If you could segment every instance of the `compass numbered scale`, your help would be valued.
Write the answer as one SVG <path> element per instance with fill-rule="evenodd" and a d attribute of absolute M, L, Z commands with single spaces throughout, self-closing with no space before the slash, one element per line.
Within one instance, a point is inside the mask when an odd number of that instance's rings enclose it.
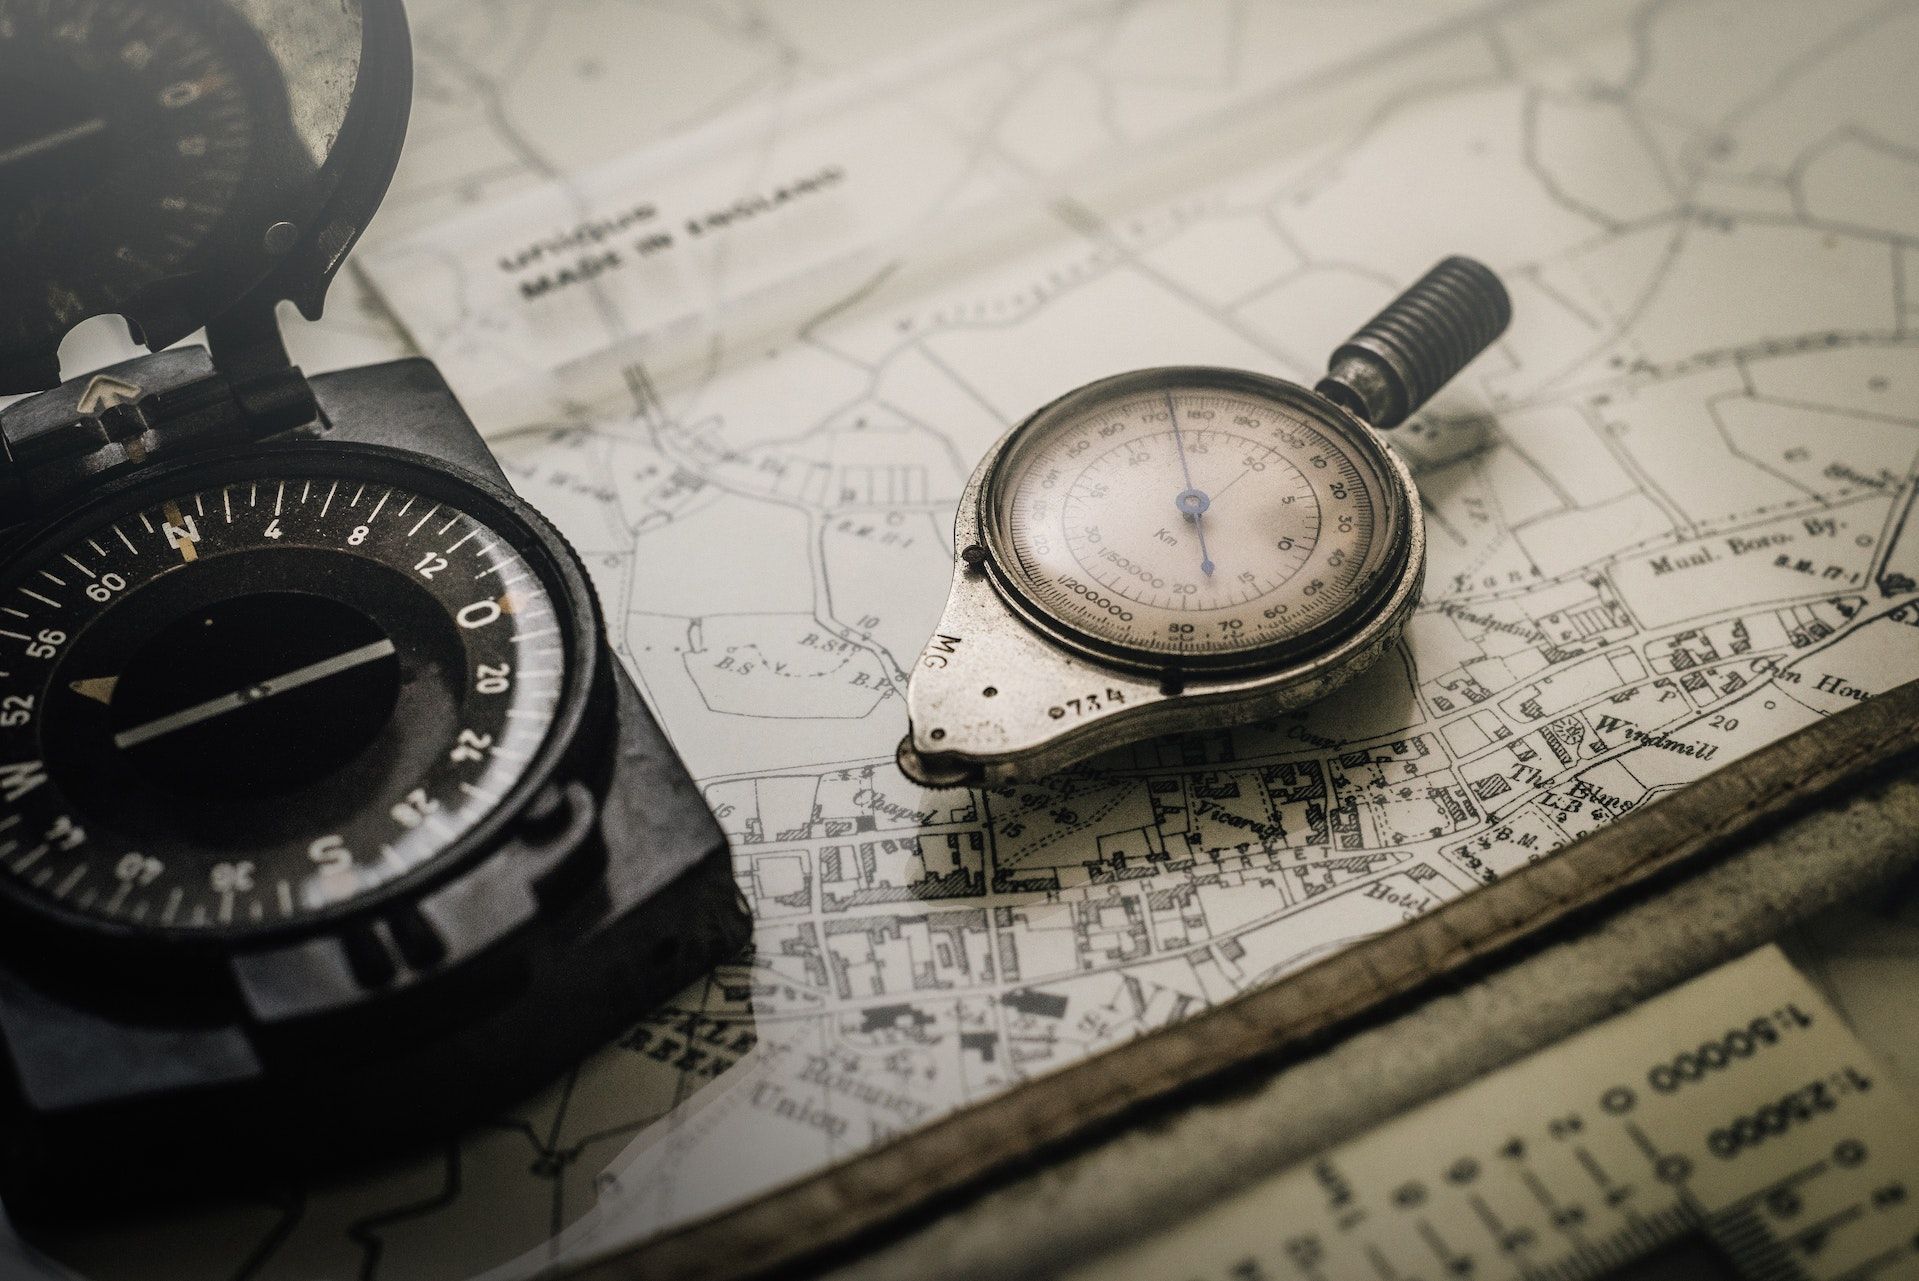
<path fill-rule="evenodd" d="M 397 0 L 277 7 L 237 0 L 0 0 L 0 391 L 45 391 L 0 410 L 0 1190 L 15 1221 L 101 1207 L 115 1178 L 151 1191 L 161 1170 L 247 1181 L 448 1131 L 528 1093 L 745 943 L 748 927 L 723 833 L 610 649 L 587 570 L 559 532 L 517 494 L 432 365 L 420 359 L 306 377 L 287 360 L 273 309 L 287 298 L 317 316 L 327 286 L 391 178 L 411 98 L 406 26 Z M 113 311 L 154 348 L 206 327 L 208 347 L 170 348 L 59 383 L 58 343 L 73 323 Z"/>
<path fill-rule="evenodd" d="M 1419 501 L 1409 469 L 1376 433 L 1404 420 L 1506 328 L 1511 307 L 1500 281 L 1481 264 L 1455 256 L 1440 263 L 1337 349 L 1316 390 L 1247 371 L 1192 367 L 1144 369 L 1107 378 L 1065 394 L 1008 432 L 981 461 L 962 499 L 955 534 L 958 563 L 946 611 L 909 682 L 910 729 L 898 752 L 902 771 L 926 786 L 989 784 L 1042 774 L 1148 735 L 1261 719 L 1325 695 L 1364 670 L 1397 640 L 1417 599 L 1426 550 Z"/>
<path fill-rule="evenodd" d="M 222 469 L 166 474 L 76 521 L 17 559 L 0 586 L 0 639 L 10 651 L 0 698 L 0 822 L 7 826 L 0 872 L 9 892 L 42 910 L 105 925 L 238 935 L 278 930 L 349 906 L 426 866 L 495 811 L 548 739 L 581 656 L 572 652 L 556 604 L 580 592 L 523 518 L 374 455 L 259 456 Z M 75 811 L 103 816 L 82 827 Z M 209 849 L 228 856 L 206 867 Z"/>

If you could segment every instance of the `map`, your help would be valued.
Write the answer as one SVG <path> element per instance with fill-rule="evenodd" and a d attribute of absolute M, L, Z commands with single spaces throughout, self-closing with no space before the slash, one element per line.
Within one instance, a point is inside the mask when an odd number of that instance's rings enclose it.
<path fill-rule="evenodd" d="M 396 192 L 325 324 L 289 337 L 308 369 L 422 350 L 442 365 L 526 496 L 557 520 L 592 568 L 615 643 L 727 829 L 756 922 L 753 948 L 525 1105 L 449 1145 L 343 1180 L 76 1231 L 0 1257 L 8 1277 L 513 1278 L 710 1213 L 1262 983 L 1446 902 L 1758 747 L 1919 674 L 1919 337 L 1919 3 L 1710 0 L 1413 5 L 1370 0 L 1178 0 L 970 8 L 964 24 L 880 0 L 529 0 L 415 5 L 421 100 Z M 1248 367 L 1311 383 L 1334 342 L 1448 252 L 1493 265 L 1515 298 L 1511 330 L 1392 440 L 1417 474 L 1432 544 L 1424 598 L 1399 650 L 1335 698 L 1269 725 L 1149 742 L 1040 782 L 980 792 L 917 789 L 893 767 L 906 678 L 946 598 L 954 505 L 976 459 L 1000 433 L 1059 392 L 1117 370 L 1175 362 Z"/>

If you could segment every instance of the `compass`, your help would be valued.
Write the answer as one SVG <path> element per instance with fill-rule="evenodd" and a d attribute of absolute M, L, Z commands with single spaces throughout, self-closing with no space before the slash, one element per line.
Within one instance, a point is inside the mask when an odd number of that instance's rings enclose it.
<path fill-rule="evenodd" d="M 25 908 L 58 915 L 80 926 L 228 937 L 284 932 L 334 915 L 423 871 L 483 831 L 538 768 L 558 721 L 580 719 L 594 669 L 592 618 L 577 608 L 591 598 L 552 532 L 530 512 L 390 455 L 326 447 L 222 460 L 221 466 L 145 480 L 13 561 L 0 610 L 0 884 Z"/>
<path fill-rule="evenodd" d="M 910 731 L 898 754 L 903 771 L 926 786 L 999 782 L 1045 772 L 1151 734 L 1259 719 L 1322 696 L 1362 672 L 1396 640 L 1416 600 L 1424 565 L 1424 532 L 1409 469 L 1376 433 L 1399 423 L 1503 331 L 1511 311 L 1503 286 L 1485 266 L 1453 257 L 1435 267 L 1337 350 L 1316 390 L 1248 371 L 1193 367 L 1141 369 L 1083 386 L 1046 406 L 1004 436 L 975 470 L 956 525 L 957 570 L 946 612 L 909 682 Z"/>
<path fill-rule="evenodd" d="M 612 651 L 586 567 L 558 531 L 517 494 L 432 364 L 416 359 L 307 377 L 287 360 L 274 307 L 289 298 L 310 316 L 386 188 L 403 137 L 411 84 L 406 29 L 397 0 L 283 6 L 236 0 L 0 0 L 0 391 L 46 389 L 0 411 L 0 1191 L 15 1222 L 98 1210 L 115 1178 L 180 1192 L 344 1160 L 447 1132 L 531 1091 L 744 943 L 748 925 L 721 830 Z M 73 323 L 114 311 L 156 352 L 59 382 L 58 343 Z M 161 348 L 204 325 L 207 346 Z"/>

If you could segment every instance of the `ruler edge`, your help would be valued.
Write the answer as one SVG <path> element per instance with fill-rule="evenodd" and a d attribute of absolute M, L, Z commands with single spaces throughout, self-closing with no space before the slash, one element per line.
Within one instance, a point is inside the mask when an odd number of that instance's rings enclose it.
<path fill-rule="evenodd" d="M 1739 851 L 1743 839 L 1815 810 L 1837 808 L 1919 756 L 1919 682 L 1914 680 L 1772 743 L 1411 922 L 1330 955 L 1280 980 L 968 1106 L 907 1134 L 724 1210 L 588 1260 L 547 1270 L 541 1275 L 573 1281 L 631 1281 L 658 1276 L 691 1281 L 741 1281 L 858 1256 L 863 1247 L 930 1218 L 940 1205 L 978 1194 L 1042 1156 L 1092 1142 L 1149 1109 L 1165 1108 L 1212 1084 L 1272 1073 L 1407 1007 L 1552 943 L 1564 930 Z M 1411 939 L 1421 960 L 1417 967 L 1382 974 L 1374 958 L 1388 939 L 1398 951 Z"/>
<path fill-rule="evenodd" d="M 1205 1215 L 1253 1203 L 1274 1212 L 1273 1188 L 1286 1179 L 1309 1177 L 1319 1159 L 1339 1162 L 1348 1147 L 1380 1138 L 1424 1113 L 1488 1087 L 1511 1086 L 1513 1074 L 1547 1062 L 1556 1054 L 1585 1055 L 1609 1036 L 1631 1038 L 1625 1026 L 1660 1005 L 1696 996 L 1702 986 L 1724 981 L 1736 970 L 1771 965 L 1805 990 L 1792 998 L 1818 1007 L 1821 1027 L 1867 1057 L 1864 1064 L 1880 1076 L 1881 1097 L 1890 1096 L 1903 1111 L 1919 1117 L 1919 1097 L 1903 1087 L 1881 1055 L 1866 1043 L 1830 995 L 1774 940 L 1741 951 L 1578 1030 L 1533 1048 L 1457 1085 L 1448 1087 L 1331 1145 L 1315 1156 L 1301 1158 L 1262 1172 L 1193 1219 L 1122 1241 L 1110 1252 L 1092 1256 L 1081 1269 L 1060 1274 L 1068 1281 L 1105 1275 L 1105 1267 L 1130 1251 L 1143 1253 L 1168 1235 L 1217 1226 L 1203 1221 Z M 1585 1258 L 1606 1253 L 1624 1234 L 1616 1234 L 1597 1244 L 1581 1245 L 1544 1264 L 1524 1263 L 1515 1275 L 1537 1281 L 1564 1281 L 1568 1278 L 1610 1277 L 1632 1258 Z M 1718 1210 L 1707 1209 L 1687 1185 L 1681 1185 L 1671 1205 L 1651 1212 L 1652 1217 L 1675 1219 L 1687 1229 L 1703 1233 L 1731 1258 L 1733 1251 L 1712 1235 L 1713 1218 L 1758 1196 L 1753 1192 Z M 1548 1107 L 1573 1107 L 1574 1099 L 1556 1096 Z M 1785 1280 L 1812 1281 L 1811 1274 L 1795 1270 Z M 1653 1044 L 1653 1037 L 1641 1036 L 1640 1051 Z M 1653 1249 L 1673 1244 L 1677 1237 L 1657 1242 Z M 1203 1276 L 1226 1275 L 1223 1270 L 1203 1272 Z M 1342 1166 L 1342 1173 L 1350 1179 L 1350 1166 Z"/>

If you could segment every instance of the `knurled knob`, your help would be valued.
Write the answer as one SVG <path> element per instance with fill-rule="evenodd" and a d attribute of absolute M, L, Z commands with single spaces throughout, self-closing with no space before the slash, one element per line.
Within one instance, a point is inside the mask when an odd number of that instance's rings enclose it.
<path fill-rule="evenodd" d="M 1504 331 L 1511 317 L 1511 303 L 1503 284 L 1489 268 L 1472 259 L 1456 256 L 1442 260 L 1336 349 L 1317 391 L 1381 429 L 1392 428 L 1405 420 Z"/>

